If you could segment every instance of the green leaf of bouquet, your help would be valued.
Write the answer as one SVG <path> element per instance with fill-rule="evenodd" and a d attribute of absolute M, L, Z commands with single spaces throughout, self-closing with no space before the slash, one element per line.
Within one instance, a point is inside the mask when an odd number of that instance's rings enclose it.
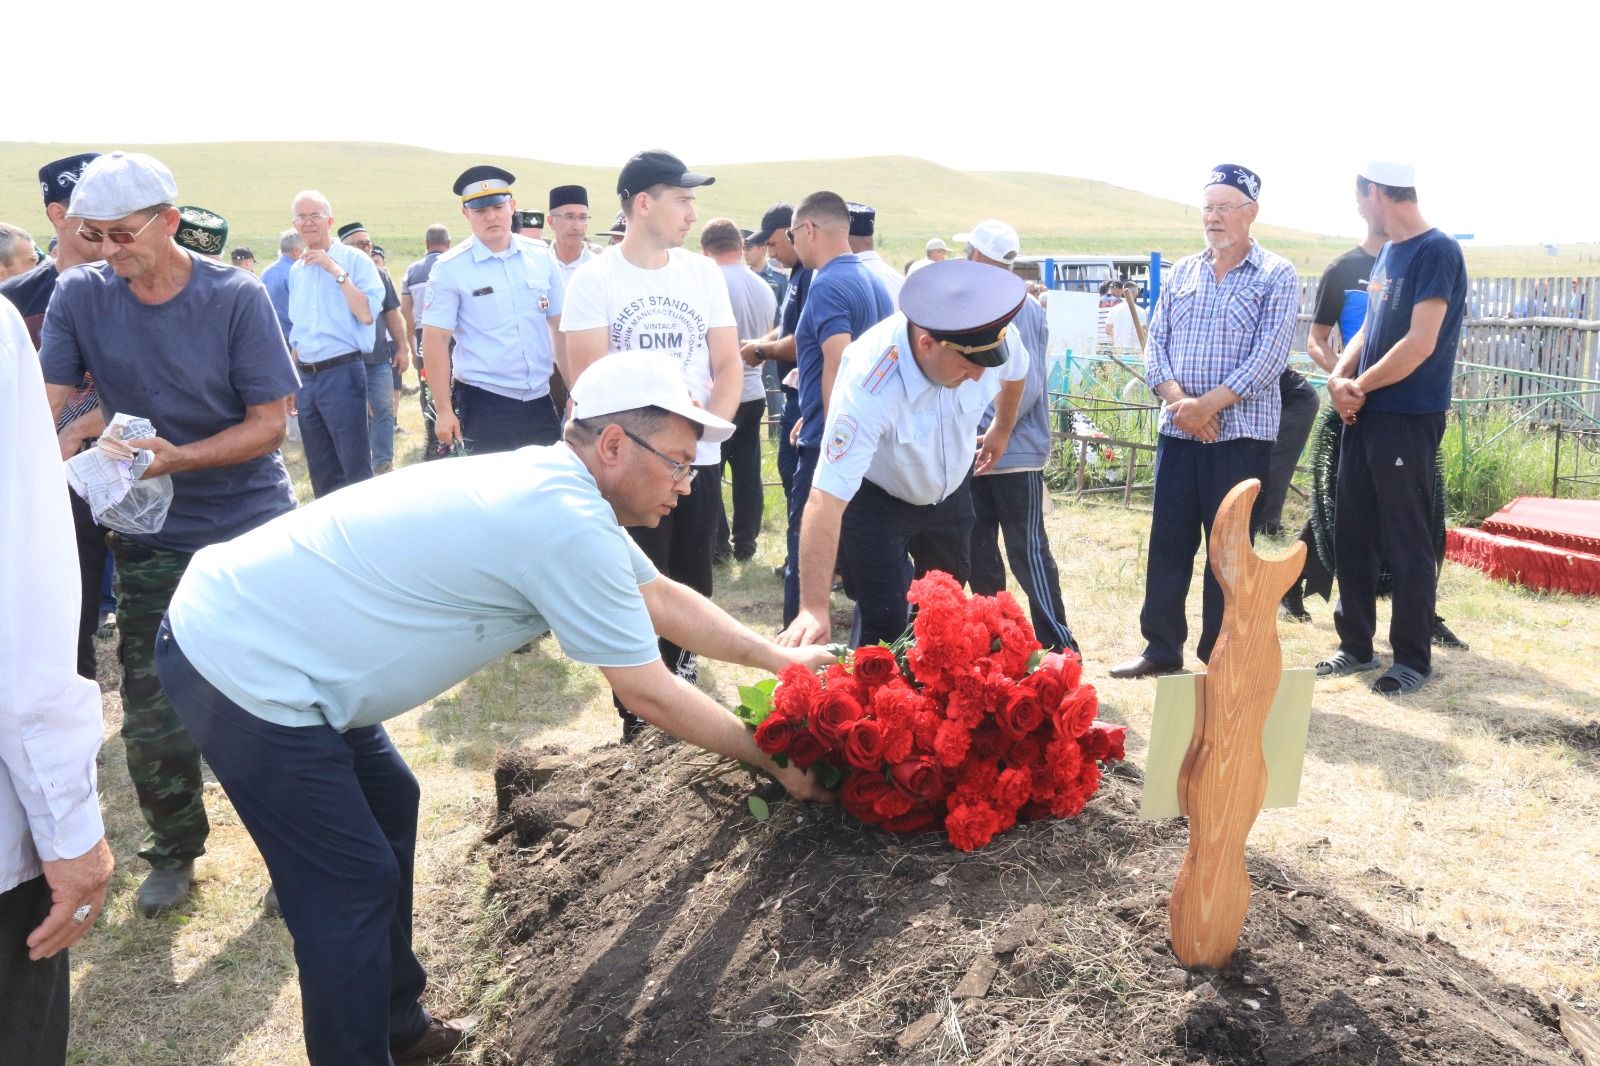
<path fill-rule="evenodd" d="M 772 709 L 772 687 L 764 688 L 762 684 L 755 685 L 742 685 L 737 688 L 741 702 L 738 716 L 748 724 L 760 726 L 770 714 Z M 769 684 L 775 687 L 776 682 L 773 678 Z"/>
<path fill-rule="evenodd" d="M 819 783 L 825 788 L 831 790 L 837 788 L 843 780 L 845 775 L 844 770 L 828 762 L 818 762 L 814 767 Z"/>
<path fill-rule="evenodd" d="M 773 755 L 773 762 L 780 768 L 787 768 L 789 764 L 788 756 L 782 753 Z"/>
<path fill-rule="evenodd" d="M 1030 656 L 1027 662 L 1026 669 L 1027 673 L 1035 672 L 1039 667 L 1048 652 L 1047 650 L 1041 647 L 1033 652 Z"/>
<path fill-rule="evenodd" d="M 770 816 L 770 812 L 767 802 L 757 795 L 752 795 L 747 798 L 747 805 L 753 817 L 759 821 L 766 822 Z"/>

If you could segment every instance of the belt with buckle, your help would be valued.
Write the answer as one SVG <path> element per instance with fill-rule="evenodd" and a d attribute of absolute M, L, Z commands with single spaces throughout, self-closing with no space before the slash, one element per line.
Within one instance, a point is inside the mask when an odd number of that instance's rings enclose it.
<path fill-rule="evenodd" d="M 304 375 L 312 375 L 356 362 L 361 359 L 361 353 L 353 352 L 312 363 L 304 363 L 297 360 L 295 364 L 298 371 Z"/>

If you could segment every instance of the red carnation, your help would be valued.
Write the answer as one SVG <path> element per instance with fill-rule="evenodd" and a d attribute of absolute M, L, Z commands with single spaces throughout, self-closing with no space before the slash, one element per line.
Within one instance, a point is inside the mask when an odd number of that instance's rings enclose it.
<path fill-rule="evenodd" d="M 914 747 L 915 739 L 911 729 L 906 725 L 890 725 L 885 731 L 883 761 L 888 764 L 902 762 L 910 755 Z"/>
<path fill-rule="evenodd" d="M 999 829 L 1000 816 L 993 808 L 981 803 L 964 803 L 951 809 L 945 820 L 946 831 L 953 846 L 965 851 L 971 851 L 987 843 Z"/>
<path fill-rule="evenodd" d="M 1030 767 L 1040 766 L 1044 762 L 1045 742 L 1040 735 L 1029 735 L 1014 741 L 1004 756 L 1008 764 L 1015 766 Z"/>
<path fill-rule="evenodd" d="M 995 795 L 1002 809 L 1014 812 L 1028 801 L 1032 787 L 1031 776 L 1027 770 L 1018 768 L 1005 770 L 1000 774 L 995 791 Z"/>
<path fill-rule="evenodd" d="M 845 732 L 842 750 L 845 760 L 854 768 L 865 771 L 876 771 L 882 767 L 884 750 L 884 736 L 882 728 L 878 722 L 863 718 L 851 723 Z"/>
<path fill-rule="evenodd" d="M 881 817 L 876 810 L 876 802 L 892 792 L 892 787 L 884 776 L 878 773 L 855 773 L 845 781 L 841 795 L 841 801 L 847 812 L 859 820 L 870 824 L 878 822 Z"/>
<path fill-rule="evenodd" d="M 793 735 L 787 754 L 791 762 L 801 770 L 806 770 L 828 753 L 820 740 L 811 731 L 797 731 Z"/>
<path fill-rule="evenodd" d="M 927 802 L 938 797 L 943 787 L 943 780 L 937 764 L 930 758 L 916 757 L 891 765 L 890 770 L 892 782 L 901 793 L 916 802 Z"/>
<path fill-rule="evenodd" d="M 789 750 L 795 734 L 803 729 L 800 720 L 774 713 L 769 715 L 755 730 L 754 739 L 760 749 L 770 755 L 780 754 Z"/>
<path fill-rule="evenodd" d="M 804 719 L 808 715 L 814 698 L 823 690 L 817 677 L 802 665 L 790 663 L 778 674 L 778 683 L 773 694 L 773 712 L 789 717 Z"/>
<path fill-rule="evenodd" d="M 1032 688 L 1016 684 L 997 709 L 995 719 L 1003 732 L 1014 740 L 1028 735 L 1043 724 L 1045 712 Z"/>
<path fill-rule="evenodd" d="M 834 688 L 827 688 L 818 697 L 812 709 L 809 720 L 810 729 L 825 746 L 831 750 L 839 747 L 843 740 L 843 734 L 850 724 L 861 718 L 862 714 L 861 706 L 852 695 Z"/>
<path fill-rule="evenodd" d="M 899 666 L 893 653 L 889 649 L 879 646 L 869 646 L 856 649 L 853 655 L 854 673 L 860 683 L 870 691 L 889 682 L 899 676 Z"/>
<path fill-rule="evenodd" d="M 946 721 L 938 726 L 933 745 L 933 751 L 940 765 L 953 768 L 959 766 L 966 757 L 971 743 L 971 733 L 958 722 Z"/>
<path fill-rule="evenodd" d="M 1078 737 L 1088 730 L 1095 718 L 1098 708 L 1098 695 L 1093 685 L 1085 684 L 1079 686 L 1064 698 L 1054 716 L 1057 730 L 1063 736 Z"/>

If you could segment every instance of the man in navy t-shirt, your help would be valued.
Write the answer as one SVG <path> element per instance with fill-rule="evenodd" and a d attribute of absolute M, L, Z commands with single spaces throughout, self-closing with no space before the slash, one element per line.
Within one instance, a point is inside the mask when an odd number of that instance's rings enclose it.
<path fill-rule="evenodd" d="M 796 352 L 799 381 L 798 461 L 791 484 L 783 625 L 788 626 L 799 609 L 799 538 L 802 516 L 819 458 L 828 402 L 844 348 L 856 337 L 895 312 L 883 282 L 849 248 L 850 213 L 846 202 L 838 194 L 822 191 L 807 196 L 795 210 L 789 235 L 805 267 L 815 270 L 796 329 Z"/>
<path fill-rule="evenodd" d="M 1451 400 L 1454 365 L 1469 284 L 1460 245 L 1421 218 L 1411 166 L 1373 161 L 1357 176 L 1358 207 L 1375 229 L 1389 237 L 1372 272 L 1365 324 L 1343 353 L 1328 383 L 1329 398 L 1345 424 L 1338 471 L 1335 546 L 1340 599 L 1334 614 L 1340 649 L 1317 667 L 1319 674 L 1344 674 L 1377 668 L 1372 645 L 1376 626 L 1375 603 L 1379 563 L 1387 557 L 1394 584 L 1390 640 L 1395 661 L 1372 689 L 1386 696 L 1406 695 L 1421 686 L 1432 673 L 1430 644 L 1437 585 L 1431 521 L 1437 454 Z"/>

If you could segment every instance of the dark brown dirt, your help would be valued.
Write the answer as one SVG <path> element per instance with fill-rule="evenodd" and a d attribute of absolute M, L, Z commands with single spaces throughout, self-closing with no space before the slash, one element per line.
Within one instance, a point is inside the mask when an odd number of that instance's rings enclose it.
<path fill-rule="evenodd" d="M 1550 1008 L 1525 990 L 1503 984 L 1449 947 L 1383 927 L 1337 897 L 1258 856 L 1250 859 L 1255 892 L 1239 953 L 1222 972 L 1186 972 L 1169 953 L 1165 901 L 1186 843 L 1183 823 L 1137 821 L 1137 772 L 1119 768 L 1078 820 L 1020 826 L 976 854 L 960 854 L 933 834 L 896 839 L 851 823 L 840 811 L 787 802 L 775 785 L 760 789 L 773 806 L 770 822 L 758 823 L 745 808 L 750 779 L 697 751 L 653 734 L 637 748 L 610 747 L 567 759 L 552 751 L 509 755 L 498 772 L 500 815 L 491 891 L 505 911 L 502 945 L 515 975 L 502 1022 L 488 1036 L 515 1064 L 829 1064 L 886 1063 L 1107 1064 L 1201 1062 L 1274 1066 L 1412 1063 L 1473 1065 L 1575 1062 Z"/>

